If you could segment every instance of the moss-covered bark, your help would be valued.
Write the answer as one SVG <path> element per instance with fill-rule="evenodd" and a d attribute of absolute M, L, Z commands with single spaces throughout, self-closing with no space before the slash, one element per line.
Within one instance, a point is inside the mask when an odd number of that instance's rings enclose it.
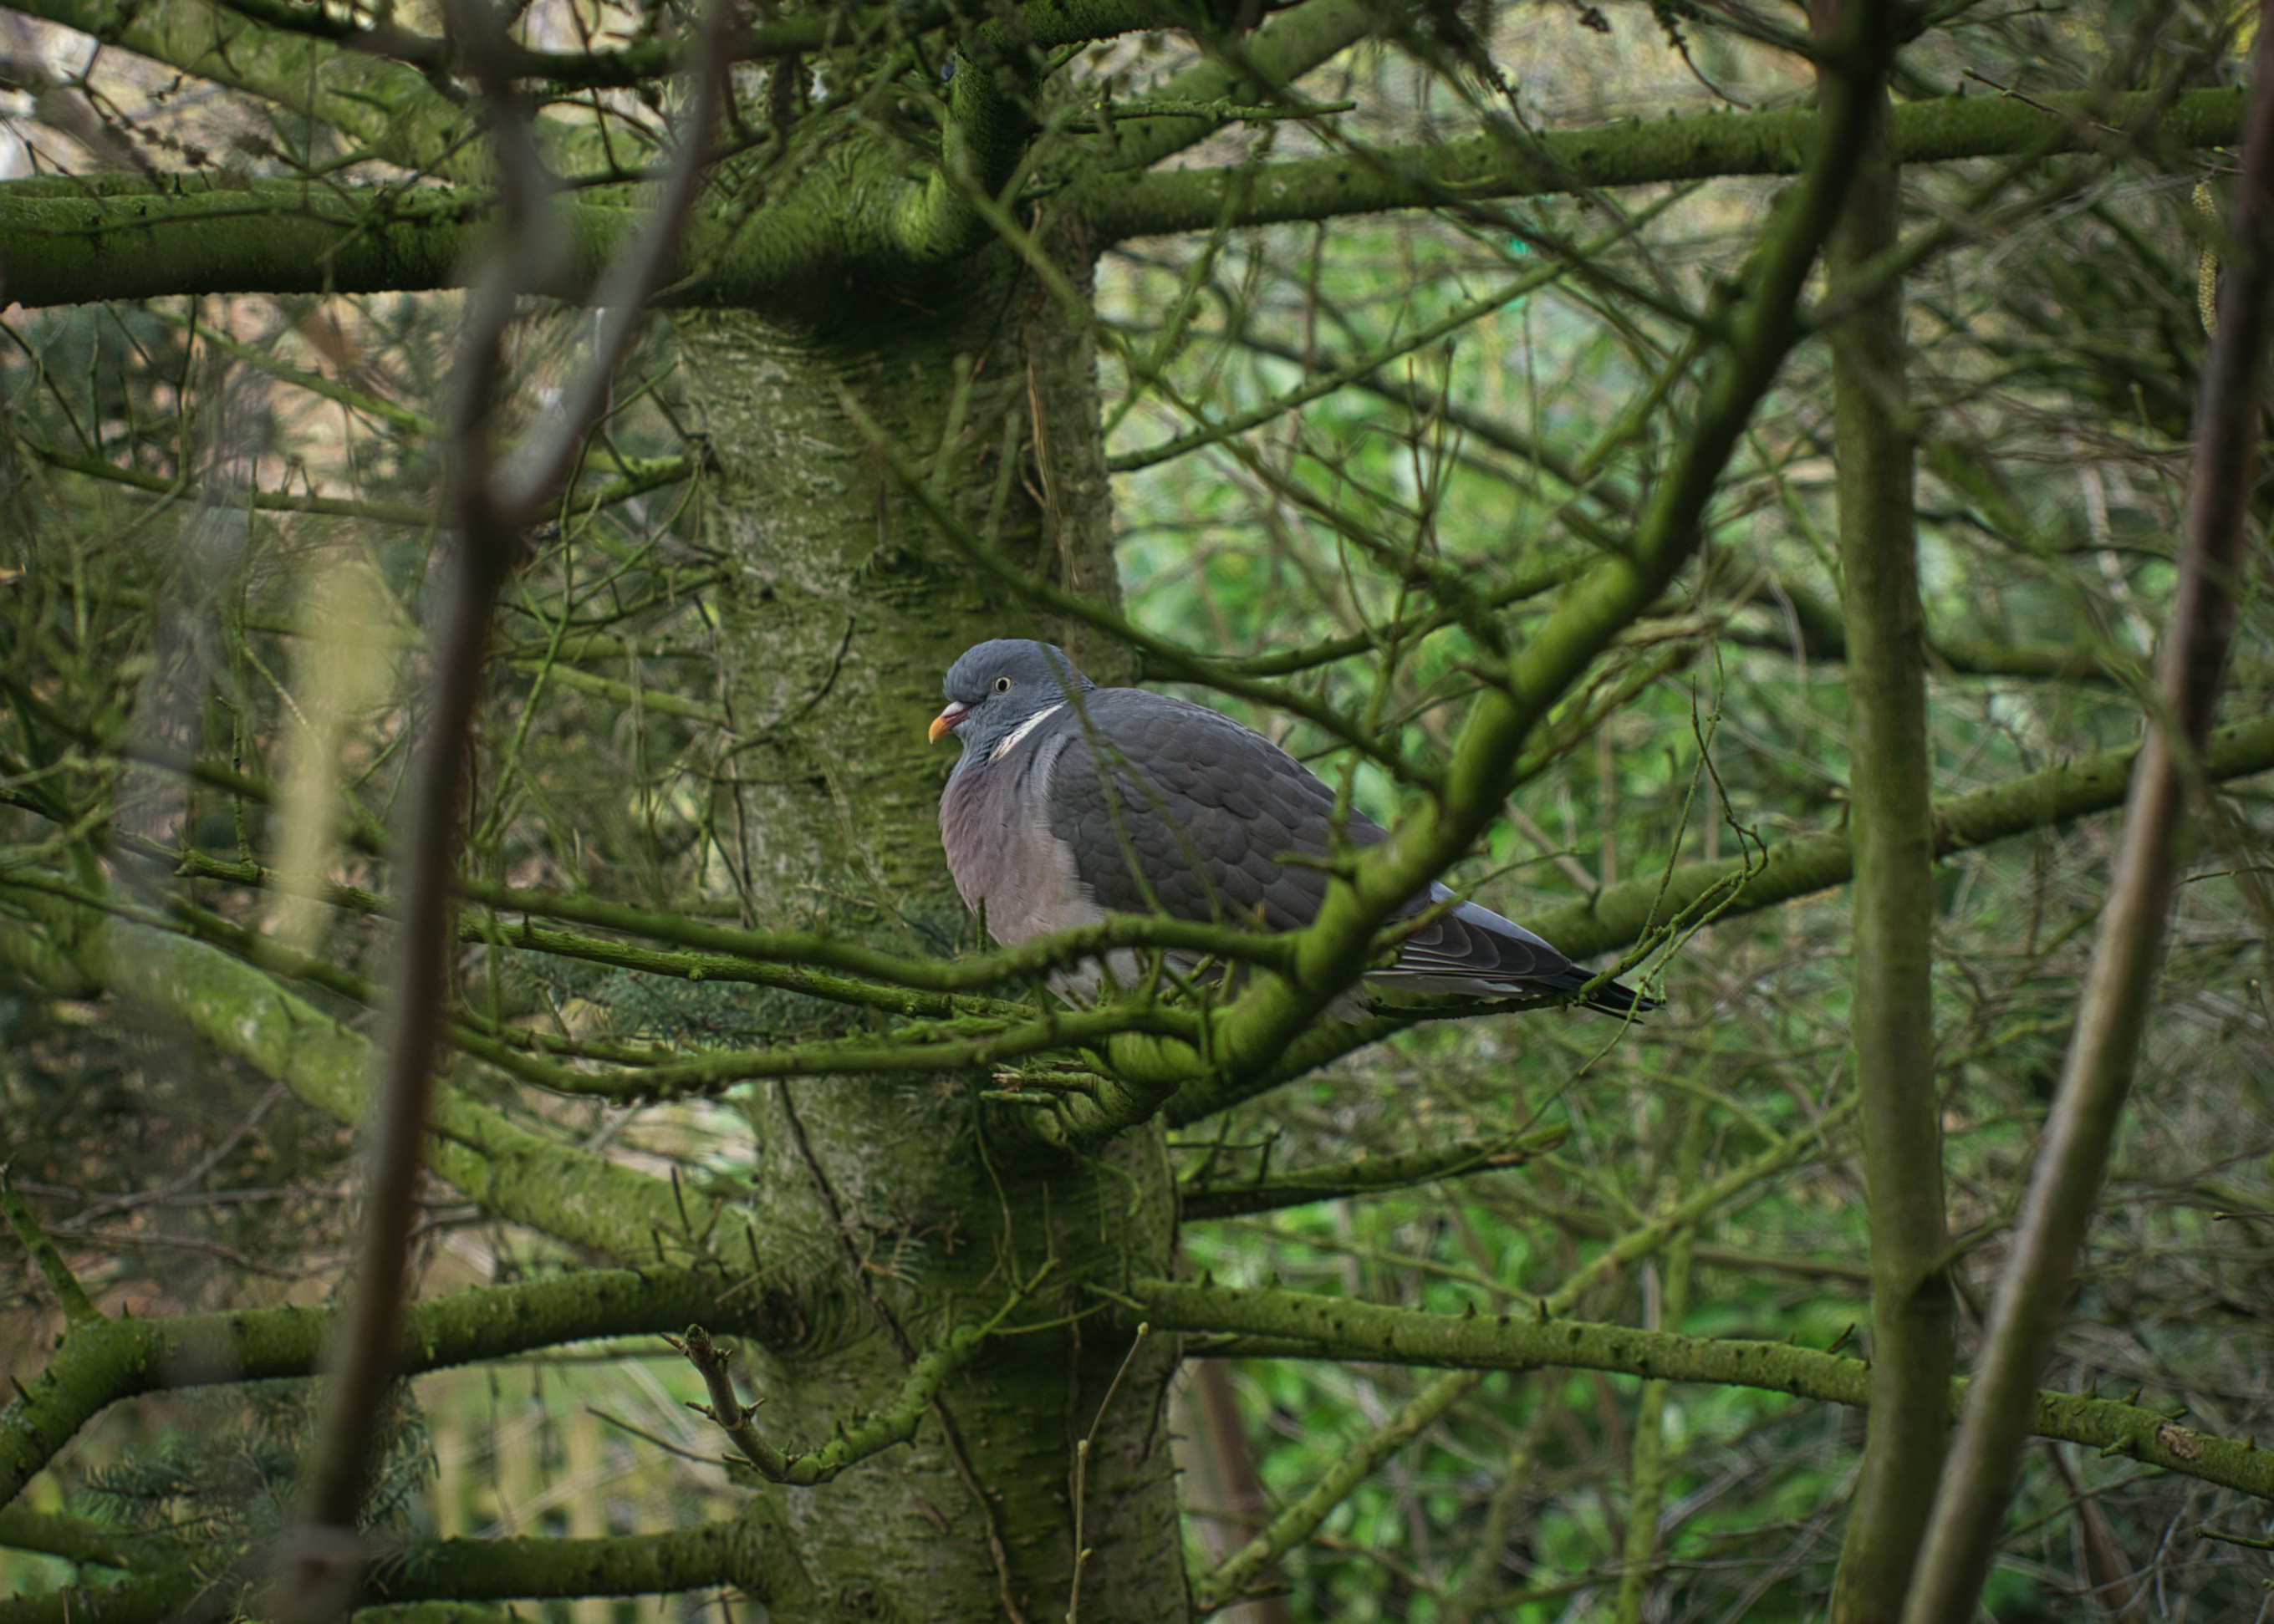
<path fill-rule="evenodd" d="M 722 695 L 733 722 L 722 761 L 719 827 L 750 923 L 807 924 L 907 951 L 970 929 L 937 844 L 936 806 L 954 749 L 926 741 L 945 667 L 972 642 L 1025 633 L 1061 637 L 1111 673 L 1110 657 L 1028 613 L 998 583 L 948 546 L 873 447 L 879 433 L 931 475 L 937 495 L 984 538 L 1039 575 L 1111 605 L 1117 600 L 1087 320 L 992 252 L 920 284 L 886 280 L 817 289 L 794 320 L 732 310 L 689 313 L 676 321 L 690 410 L 711 462 L 704 536 L 731 571 L 716 600 Z M 1158 1137 L 1141 1132 L 1090 1162 L 1041 1152 L 984 1119 L 972 1079 L 851 1078 L 755 1085 L 747 1101 L 769 1217 L 761 1263 L 809 1282 L 800 1337 L 760 1356 L 761 1431 L 783 1451 L 817 1445 L 900 1391 L 912 1361 L 1049 1269 L 1006 1323 L 1043 1327 L 1002 1337 L 947 1380 L 909 1447 L 817 1487 L 764 1489 L 821 1589 L 812 1613 L 778 1600 L 774 1615 L 947 1620 L 1060 1616 L 1072 1577 L 1073 1443 L 1089 1429 L 1128 1342 L 1092 1331 L 1088 1290 L 1167 1267 L 1173 1245 L 1173 1192 Z M 1154 1621 L 1183 1616 L 1185 1583 L 1163 1401 L 1173 1352 L 1158 1345 L 1141 1357 L 1103 1420 L 1087 1473 L 1085 1618 Z M 1077 241 L 1053 244 L 1073 286 L 1087 287 L 1088 259 Z"/>
<path fill-rule="evenodd" d="M 54 1357 L 0 1410 L 0 1506 L 11 1500 L 87 1422 L 112 1402 L 150 1391 L 312 1374 L 334 1319 L 327 1309 L 289 1306 L 149 1320 L 106 1319 L 72 1327 Z M 561 1279 L 470 1291 L 412 1305 L 407 1314 L 400 1367 L 410 1372 L 494 1358 L 589 1337 L 664 1331 L 700 1317 L 730 1327 L 757 1323 L 766 1312 L 764 1297 L 745 1292 L 733 1297 L 721 1277 L 677 1267 L 638 1273 L 596 1269 Z"/>
<path fill-rule="evenodd" d="M 7 297 L 31 305 L 189 293 L 407 290 L 458 285 L 489 198 L 477 188 L 391 199 L 382 218 L 357 205 L 353 193 L 327 193 L 329 216 L 306 211 L 298 182 L 275 190 L 227 176 L 214 186 L 117 178 L 0 183 L 0 234 L 9 241 Z M 1796 173 L 1807 157 L 1811 114 L 1794 110 L 1699 117 L 1546 134 L 1530 159 L 1486 139 L 1427 151 L 1353 154 L 1231 171 L 1206 166 L 1137 175 L 1106 168 L 1072 188 L 1058 214 L 1104 243 L 1141 236 L 1424 207 L 1463 198 L 1549 193 L 1736 175 Z M 794 306 L 845 294 L 847 266 L 942 267 L 945 280 L 960 280 L 969 268 L 945 269 L 970 239 L 945 228 L 949 200 L 902 174 L 898 157 L 871 170 L 873 149 L 807 169 L 786 198 L 749 219 L 699 218 L 689 234 L 674 299 L 733 309 Z M 2057 151 L 2078 145 L 2097 124 L 2053 107 L 1984 97 L 1908 104 L 1894 110 L 1899 157 L 1909 164 Z M 2176 147 L 2229 145 L 2239 132 L 2240 92 L 2201 89 L 2171 101 L 2118 97 L 2118 113 L 2150 120 L 2144 136 Z M 571 245 L 561 290 L 577 291 L 636 214 L 599 191 L 563 207 Z M 1176 150 L 1191 120 L 1147 119 L 1129 141 L 1133 162 Z M 1331 11 L 1281 54 L 1297 61 L 1345 37 L 1351 19 Z M 910 320 L 938 289 L 929 276 L 903 289 L 900 319 Z M 1245 197 L 1227 213 L 1222 191 L 1237 175 Z"/>
<path fill-rule="evenodd" d="M 1547 133 L 1520 147 L 1496 137 L 1480 137 L 1437 147 L 1344 153 L 1241 170 L 1199 168 L 1089 180 L 1077 192 L 1072 205 L 1108 240 L 1208 229 L 1226 218 L 1241 225 L 1321 219 L 1491 196 L 1512 197 L 1745 174 L 1795 174 L 1805 168 L 1816 138 L 1815 114 L 1809 109 L 1740 115 L 1715 113 Z M 2108 124 L 2139 120 L 2143 138 L 2179 147 L 2231 144 L 2240 135 L 2242 93 L 2220 89 L 2111 98 L 2112 108 L 1980 96 L 1914 102 L 1895 109 L 1894 132 L 1899 160 L 1908 163 L 2059 151 L 2095 140 Z M 1236 184 L 1243 194 L 1227 209 L 1224 189 Z"/>

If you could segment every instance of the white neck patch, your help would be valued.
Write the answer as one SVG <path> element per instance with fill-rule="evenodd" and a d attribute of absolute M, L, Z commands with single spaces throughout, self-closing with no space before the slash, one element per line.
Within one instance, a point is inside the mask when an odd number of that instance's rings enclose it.
<path fill-rule="evenodd" d="M 1062 701 L 1034 714 L 1005 736 L 991 751 L 988 759 L 990 763 L 999 762 L 1046 719 L 1065 707 Z"/>

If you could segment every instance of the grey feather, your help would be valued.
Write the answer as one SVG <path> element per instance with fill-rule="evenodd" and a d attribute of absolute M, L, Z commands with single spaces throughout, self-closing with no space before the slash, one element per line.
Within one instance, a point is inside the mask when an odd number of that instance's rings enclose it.
<path fill-rule="evenodd" d="M 1160 912 L 1184 920 L 1252 923 L 1271 931 L 1297 930 L 1314 920 L 1326 893 L 1335 795 L 1319 778 L 1269 739 L 1205 707 L 1140 689 L 1096 688 L 1054 647 L 1022 639 L 979 643 L 954 663 L 943 687 L 950 703 L 933 732 L 956 731 L 964 748 L 942 799 L 941 830 L 951 871 L 967 904 L 984 913 L 990 933 L 1006 945 L 1099 920 L 1110 914 Z M 1368 974 L 1369 985 L 1422 993 L 1511 998 L 1575 994 L 1591 977 L 1540 936 L 1474 903 L 1457 903 L 1412 931 L 1392 966 Z M 1615 982 L 1589 995 L 1588 1006 L 1615 1013 L 1653 1005 Z M 1408 920 L 1448 902 L 1455 893 L 1434 883 L 1393 915 Z M 1348 841 L 1362 848 L 1388 838 L 1380 825 L 1352 813 L 1345 826 Z M 1125 982 L 1135 971 L 1134 955 L 1117 954 L 1109 967 Z"/>

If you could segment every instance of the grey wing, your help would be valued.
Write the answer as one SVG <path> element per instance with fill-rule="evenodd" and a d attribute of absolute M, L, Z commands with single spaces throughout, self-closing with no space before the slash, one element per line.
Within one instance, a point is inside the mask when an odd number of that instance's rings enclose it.
<path fill-rule="evenodd" d="M 1050 725 L 1070 735 L 1055 763 L 1050 796 L 1052 830 L 1073 852 L 1078 872 L 1104 909 L 1116 912 L 1162 912 L 1181 919 L 1252 921 L 1275 932 L 1299 929 L 1315 918 L 1328 880 L 1321 868 L 1282 857 L 1322 859 L 1329 851 L 1333 793 L 1302 765 L 1262 736 L 1204 707 L 1137 689 L 1106 689 L 1086 695 L 1081 716 L 1071 707 Z M 1353 815 L 1348 834 L 1360 846 L 1383 838 L 1380 826 Z"/>

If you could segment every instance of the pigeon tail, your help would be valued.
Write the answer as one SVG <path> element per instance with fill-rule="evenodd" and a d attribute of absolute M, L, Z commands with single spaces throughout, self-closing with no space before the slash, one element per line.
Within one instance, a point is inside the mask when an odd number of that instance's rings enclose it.
<path fill-rule="evenodd" d="M 1367 978 L 1374 985 L 1420 993 L 1496 998 L 1522 998 L 1577 994 L 1595 974 L 1576 964 L 1544 939 L 1493 911 L 1472 902 L 1459 902 L 1412 934 L 1394 964 Z M 1585 1000 L 1585 1007 L 1623 1017 L 1655 1009 L 1660 1004 L 1614 981 L 1594 989 Z M 1416 898 L 1410 914 L 1452 902 L 1455 893 L 1442 883 L 1432 883 L 1427 900 Z"/>

